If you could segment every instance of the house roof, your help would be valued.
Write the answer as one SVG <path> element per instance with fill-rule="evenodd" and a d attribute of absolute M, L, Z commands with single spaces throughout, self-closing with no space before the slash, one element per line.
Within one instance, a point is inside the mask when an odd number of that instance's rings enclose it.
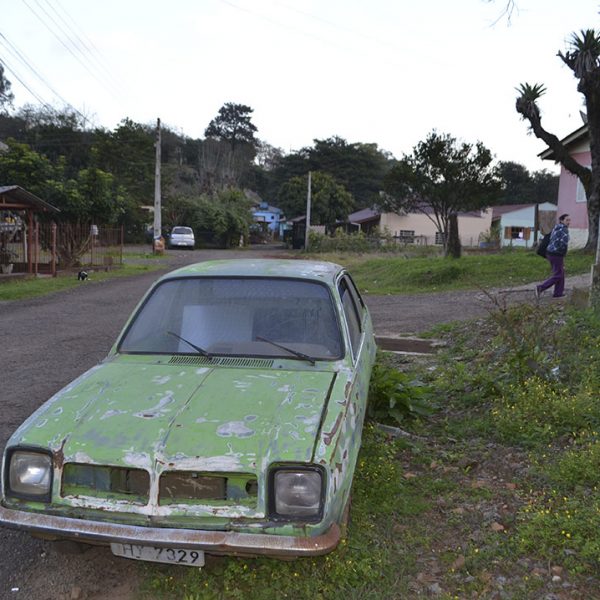
<path fill-rule="evenodd" d="M 351 223 L 362 223 L 377 219 L 381 216 L 381 212 L 368 208 L 351 213 L 348 217 L 348 221 Z"/>
<path fill-rule="evenodd" d="M 16 185 L 10 186 L 0 186 L 0 209 L 5 208 L 20 210 L 41 210 L 59 213 L 59 209 L 46 202 L 34 194 Z"/>
<path fill-rule="evenodd" d="M 348 222 L 358 224 L 378 219 L 381 215 L 381 211 L 368 208 L 353 213 L 348 216 Z M 458 215 L 462 217 L 469 217 L 482 218 L 483 216 L 482 211 L 467 211 L 463 212 L 458 212 Z M 433 208 L 426 206 L 421 210 L 411 211 L 411 214 L 433 214 Z M 405 215 L 409 213 L 401 213 Z"/>
<path fill-rule="evenodd" d="M 492 208 L 492 219 L 496 218 L 508 213 L 535 206 L 535 203 L 527 203 L 525 204 L 517 204 L 494 206 Z"/>
<path fill-rule="evenodd" d="M 579 142 L 587 138 L 589 134 L 588 131 L 588 125 L 587 123 L 582 126 L 576 130 L 571 133 L 561 140 L 561 144 L 567 148 L 574 145 Z M 537 155 L 542 159 L 547 160 L 554 160 L 554 151 L 548 147 L 547 149 Z"/>
<path fill-rule="evenodd" d="M 518 211 L 526 208 L 535 207 L 537 203 L 526 203 L 524 204 L 515 204 L 494 206 L 490 208 L 492 208 L 492 219 L 496 219 L 505 214 Z M 552 204 L 550 203 L 542 203 L 538 206 L 545 204 Z M 555 210 L 557 205 L 552 205 Z M 550 210 L 548 209 L 540 209 L 543 210 Z"/>
<path fill-rule="evenodd" d="M 252 208 L 254 212 L 270 212 L 279 214 L 283 211 L 279 208 L 271 205 L 256 205 Z"/>

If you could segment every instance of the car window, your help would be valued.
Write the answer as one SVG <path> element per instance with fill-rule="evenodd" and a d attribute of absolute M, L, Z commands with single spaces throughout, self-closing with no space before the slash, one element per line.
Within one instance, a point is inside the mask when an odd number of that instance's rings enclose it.
<path fill-rule="evenodd" d="M 173 234 L 191 235 L 193 232 L 191 228 L 187 227 L 174 227 L 172 231 Z"/>
<path fill-rule="evenodd" d="M 221 278 L 198 277 L 166 281 L 156 287 L 132 322 L 119 346 L 120 352 L 149 353 L 194 353 L 193 349 L 187 341 L 213 354 L 262 356 L 295 357 L 290 353 L 272 344 L 276 343 L 318 359 L 332 359 L 341 357 L 343 345 L 332 297 L 327 287 L 317 282 L 268 278 Z"/>
<path fill-rule="evenodd" d="M 361 323 L 360 314 L 350 290 L 348 282 L 346 278 L 342 278 L 339 285 L 339 291 L 342 302 L 345 315 L 348 326 L 352 348 L 355 357 L 359 347 L 361 335 Z"/>
<path fill-rule="evenodd" d="M 344 277 L 347 280 L 348 286 L 362 317 L 364 313 L 366 306 L 351 276 L 347 272 Z"/>

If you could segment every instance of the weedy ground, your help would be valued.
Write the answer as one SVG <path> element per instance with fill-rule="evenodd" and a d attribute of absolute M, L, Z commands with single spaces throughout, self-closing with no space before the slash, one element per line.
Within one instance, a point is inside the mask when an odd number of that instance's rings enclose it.
<path fill-rule="evenodd" d="M 214 558 L 200 571 L 146 565 L 146 586 L 141 595 L 147 598 L 221 599 L 330 598 L 369 598 L 376 599 L 434 597 L 442 599 L 484 598 L 563 600 L 600 598 L 600 496 L 597 489 L 600 458 L 600 320 L 591 313 L 559 306 L 541 311 L 533 305 L 511 309 L 499 308 L 489 319 L 440 328 L 434 333 L 447 344 L 435 359 L 402 359 L 390 354 L 379 357 L 379 377 L 390 368 L 401 370 L 401 401 L 411 380 L 417 385 L 420 401 L 413 414 L 406 402 L 400 418 L 396 410 L 384 415 L 381 402 L 376 418 L 399 428 L 382 431 L 372 420 L 367 423 L 354 484 L 351 517 L 347 537 L 335 552 L 323 557 L 284 562 L 264 559 Z M 423 415 L 423 402 L 430 402 L 431 415 Z"/>

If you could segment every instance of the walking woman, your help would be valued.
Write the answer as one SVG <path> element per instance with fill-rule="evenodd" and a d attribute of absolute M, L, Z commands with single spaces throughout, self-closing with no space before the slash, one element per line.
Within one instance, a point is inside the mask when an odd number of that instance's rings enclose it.
<path fill-rule="evenodd" d="M 546 253 L 546 257 L 549 261 L 552 269 L 552 275 L 545 281 L 536 287 L 535 294 L 538 299 L 543 292 L 553 286 L 554 286 L 553 298 L 559 298 L 565 296 L 564 289 L 565 281 L 564 258 L 567 253 L 569 240 L 569 233 L 568 229 L 571 219 L 568 214 L 563 214 L 559 217 L 559 221 L 552 230 Z"/>

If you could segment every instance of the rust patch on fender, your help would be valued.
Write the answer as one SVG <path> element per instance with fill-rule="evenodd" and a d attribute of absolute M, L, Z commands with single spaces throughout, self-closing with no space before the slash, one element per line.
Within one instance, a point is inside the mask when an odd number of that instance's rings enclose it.
<path fill-rule="evenodd" d="M 56 467 L 61 470 L 64 464 L 64 448 L 66 444 L 67 440 L 66 436 L 62 441 L 60 448 L 54 452 Z"/>
<path fill-rule="evenodd" d="M 343 417 L 342 413 L 339 413 L 336 420 L 335 424 L 330 432 L 324 432 L 323 435 L 324 442 L 326 445 L 330 445 L 336 433 L 340 426 Z"/>

